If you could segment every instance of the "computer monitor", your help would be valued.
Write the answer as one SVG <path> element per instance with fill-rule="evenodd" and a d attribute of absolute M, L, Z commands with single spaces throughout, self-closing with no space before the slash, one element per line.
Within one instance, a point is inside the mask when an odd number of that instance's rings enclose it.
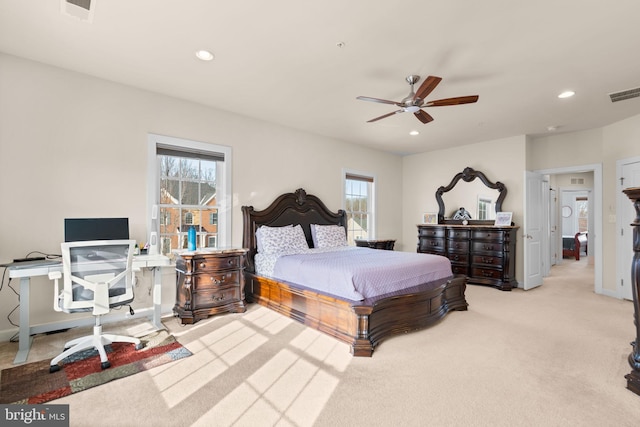
<path fill-rule="evenodd" d="M 98 240 L 106 240 L 129 239 L 129 229 L 128 218 L 68 218 L 64 220 L 65 232 L 65 242 Z"/>

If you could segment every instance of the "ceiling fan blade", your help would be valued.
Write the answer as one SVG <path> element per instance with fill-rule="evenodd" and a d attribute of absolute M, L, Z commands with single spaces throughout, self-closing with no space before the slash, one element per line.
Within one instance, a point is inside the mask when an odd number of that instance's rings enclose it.
<path fill-rule="evenodd" d="M 435 88 L 440 82 L 443 78 L 432 76 L 428 76 L 425 80 L 421 85 L 416 93 L 413 98 L 414 100 L 419 98 L 424 100 Z"/>
<path fill-rule="evenodd" d="M 386 104 L 401 106 L 401 104 L 397 102 L 388 100 L 370 97 L 362 96 L 358 96 L 356 99 Z"/>
<path fill-rule="evenodd" d="M 479 97 L 477 94 L 473 96 L 468 96 L 449 98 L 431 101 L 427 102 L 424 106 L 426 107 L 439 106 L 460 105 L 461 104 L 474 103 L 478 101 Z"/>
<path fill-rule="evenodd" d="M 390 116 L 403 112 L 403 110 L 399 110 L 392 112 L 375 118 L 367 121 L 367 123 L 369 123 L 377 121 Z"/>
<path fill-rule="evenodd" d="M 425 124 L 430 122 L 434 120 L 433 117 L 424 111 L 422 110 L 420 110 L 414 113 L 414 114 L 421 122 Z"/>

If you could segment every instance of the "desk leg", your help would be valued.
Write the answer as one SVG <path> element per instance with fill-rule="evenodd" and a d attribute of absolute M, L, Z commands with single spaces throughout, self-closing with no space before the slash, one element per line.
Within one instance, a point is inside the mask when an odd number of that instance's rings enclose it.
<path fill-rule="evenodd" d="M 14 364 L 18 364 L 26 362 L 31 345 L 32 339 L 30 335 L 29 310 L 30 277 L 24 277 L 20 279 L 20 297 L 19 320 L 19 345 L 17 354 L 14 360 Z"/>
<path fill-rule="evenodd" d="M 162 280 L 161 267 L 153 267 L 152 271 L 154 284 L 153 289 L 153 317 L 152 321 L 154 328 L 158 330 L 165 329 L 164 325 L 161 322 L 161 311 L 162 303 L 161 294 Z"/>

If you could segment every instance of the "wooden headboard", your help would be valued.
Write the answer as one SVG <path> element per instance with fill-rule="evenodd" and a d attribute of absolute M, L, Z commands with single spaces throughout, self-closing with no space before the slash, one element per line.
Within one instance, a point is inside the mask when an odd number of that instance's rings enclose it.
<path fill-rule="evenodd" d="M 246 270 L 254 273 L 254 257 L 257 252 L 256 231 L 261 225 L 272 226 L 301 225 L 310 248 L 313 247 L 310 224 L 331 225 L 339 225 L 347 228 L 346 213 L 343 209 L 336 212 L 331 212 L 318 197 L 307 194 L 304 189 L 299 188 L 293 193 L 285 193 L 276 198 L 267 209 L 259 211 L 254 210 L 253 206 L 242 206 L 243 220 L 243 247 L 249 249 L 246 259 L 247 261 Z"/>

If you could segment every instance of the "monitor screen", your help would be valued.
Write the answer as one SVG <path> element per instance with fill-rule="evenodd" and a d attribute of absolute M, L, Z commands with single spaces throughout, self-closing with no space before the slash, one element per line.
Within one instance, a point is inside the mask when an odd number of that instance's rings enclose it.
<path fill-rule="evenodd" d="M 65 220 L 65 242 L 100 240 L 106 240 L 129 239 L 129 229 L 128 218 L 69 218 Z"/>

